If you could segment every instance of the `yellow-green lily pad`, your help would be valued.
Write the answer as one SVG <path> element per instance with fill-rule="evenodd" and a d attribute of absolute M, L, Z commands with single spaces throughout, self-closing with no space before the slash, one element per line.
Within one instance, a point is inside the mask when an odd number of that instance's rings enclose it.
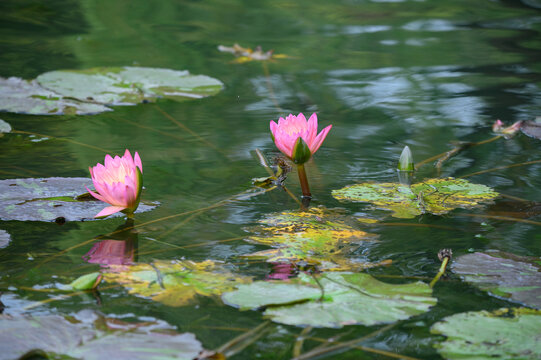
<path fill-rule="evenodd" d="M 511 359 L 532 360 L 541 358 L 541 311 L 523 308 L 510 309 L 504 308 L 493 312 L 483 311 L 462 313 L 447 317 L 433 325 L 431 329 L 432 333 L 444 335 L 448 339 L 436 345 L 437 350 L 445 359 L 468 360 Z"/>
<path fill-rule="evenodd" d="M 226 269 L 223 264 L 208 260 L 203 262 L 181 261 L 156 261 L 150 264 L 140 264 L 125 266 L 110 265 L 108 272 L 103 274 L 106 281 L 118 283 L 129 289 L 129 293 L 150 299 L 171 306 L 183 306 L 194 302 L 197 296 L 219 296 L 224 292 L 234 289 L 237 285 L 251 282 L 251 278 L 235 274 Z"/>
<path fill-rule="evenodd" d="M 348 257 L 363 242 L 375 240 L 375 236 L 367 233 L 347 223 L 347 217 L 339 210 L 327 209 L 323 207 L 315 207 L 305 211 L 287 211 L 272 214 L 259 221 L 262 225 L 249 229 L 254 234 L 246 239 L 251 242 L 270 246 L 274 249 L 260 251 L 255 253 L 242 255 L 249 258 L 264 259 L 268 262 L 290 262 L 295 263 L 299 262 L 317 266 L 319 270 L 338 271 L 357 270 L 389 263 L 389 261 L 374 264 Z"/>
<path fill-rule="evenodd" d="M 446 178 L 442 179 L 431 179 L 409 186 L 398 183 L 365 183 L 347 186 L 341 189 L 332 191 L 332 195 L 339 200 L 358 202 L 369 202 L 377 208 L 393 211 L 392 216 L 400 218 L 412 218 L 425 213 L 437 215 L 445 214 L 457 208 L 471 208 L 484 203 L 489 203 L 497 197 L 498 193 L 487 186 L 480 184 L 475 184 L 463 179 Z"/>
<path fill-rule="evenodd" d="M 246 285 L 239 285 L 237 290 L 223 294 L 222 298 L 226 304 L 238 307 L 242 310 L 265 308 L 264 315 L 279 323 L 301 326 L 330 327 L 338 328 L 347 325 L 361 324 L 367 326 L 398 321 L 426 312 L 438 301 L 432 297 L 432 291 L 428 285 L 422 282 L 403 284 L 389 284 L 381 282 L 367 274 L 359 273 L 336 272 L 317 275 L 300 274 L 298 278 L 285 281 L 259 281 Z"/>
<path fill-rule="evenodd" d="M 541 309 L 541 261 L 539 257 L 524 257 L 499 251 L 488 251 L 486 252 L 477 252 L 463 255 L 454 260 L 452 266 L 452 271 L 457 274 L 461 275 L 465 281 L 469 282 L 494 296 L 535 308 Z"/>

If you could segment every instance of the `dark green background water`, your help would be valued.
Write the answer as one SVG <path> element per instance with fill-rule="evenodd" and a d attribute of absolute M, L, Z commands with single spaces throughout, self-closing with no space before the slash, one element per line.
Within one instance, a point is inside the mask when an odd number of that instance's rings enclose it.
<path fill-rule="evenodd" d="M 49 70 L 131 65 L 184 69 L 218 78 L 225 84 L 225 90 L 213 97 L 179 103 L 166 101 L 129 107 L 116 107 L 113 112 L 92 116 L 28 116 L 3 113 L 0 117 L 17 129 L 67 138 L 122 154 L 125 148 L 138 151 L 143 159 L 145 190 L 142 200 L 160 202 L 158 209 L 136 216 L 139 223 L 210 205 L 251 188 L 251 178 L 267 174 L 250 152 L 257 148 L 270 155 L 276 150 L 269 136 L 269 121 L 291 113 L 319 114 L 320 127 L 333 124 L 332 131 L 308 168 L 315 204 L 346 208 L 350 214 L 382 218 L 386 212 L 370 210 L 369 205 L 340 203 L 331 197 L 330 191 L 360 181 L 396 181 L 395 164 L 404 145 L 409 145 L 417 161 L 450 149 L 450 141 L 480 141 L 492 136 L 490 126 L 498 118 L 507 123 L 532 119 L 541 114 L 541 1 L 438 0 L 426 1 L 335 1 L 313 0 L 223 1 L 66 0 L 62 1 L 1 0 L 0 5 L 0 76 L 31 78 Z M 451 226 L 454 230 L 410 226 L 377 226 L 366 230 L 379 235 L 379 242 L 357 254 L 373 261 L 391 258 L 394 265 L 370 273 L 433 277 L 440 265 L 436 255 L 440 248 L 452 248 L 456 256 L 474 250 L 499 249 L 522 255 L 541 256 L 539 228 L 534 225 L 459 216 L 491 210 L 455 211 L 447 216 L 424 216 L 400 222 Z M 113 230 L 124 221 L 117 219 L 79 223 L 0 222 L 0 228 L 12 235 L 9 246 L 0 250 L 0 289 L 7 313 L 17 313 L 32 301 L 46 299 L 48 294 L 22 289 L 52 287 L 99 268 L 81 260 L 92 244 L 75 249 L 47 264 L 36 266 L 53 254 Z M 182 218 L 158 222 L 139 229 L 139 261 L 158 259 L 225 260 L 236 264 L 241 272 L 263 278 L 270 268 L 265 264 L 244 264 L 234 256 L 262 249 L 241 240 L 221 243 L 210 242 L 246 235 L 245 229 L 267 213 L 298 208 L 284 192 L 274 192 L 207 211 L 179 227 Z M 85 308 L 98 308 L 105 313 L 132 318 L 148 316 L 166 320 L 183 331 L 193 331 L 206 348 L 215 348 L 238 334 L 212 328 L 226 326 L 249 328 L 262 322 L 259 312 L 243 312 L 202 297 L 197 305 L 174 308 L 131 296 L 121 289 L 102 290 L 102 306 L 97 306 L 93 297 L 74 297 L 31 309 L 29 313 L 72 313 Z M 105 153 L 58 140 L 10 134 L 0 138 L 0 178 L 88 176 L 88 167 L 102 161 Z M 438 356 L 431 344 L 440 339 L 427 331 L 433 323 L 452 313 L 509 305 L 454 279 L 436 285 L 437 307 L 372 340 L 366 345 L 429 360 Z M 444 164 L 442 176 L 460 176 L 489 168 L 540 159 L 539 141 L 522 135 L 467 150 Z M 541 199 L 541 164 L 490 172 L 469 178 L 501 193 L 536 201 Z M 298 327 L 278 326 L 278 330 L 250 347 L 236 358 L 289 359 Z M 237 43 L 247 47 L 261 46 L 293 57 L 268 64 L 268 80 L 261 63 L 232 64 L 233 56 L 218 51 L 216 46 Z M 219 153 L 164 117 L 158 106 L 219 149 Z M 330 358 L 357 359 L 379 357 L 354 350 Z M 374 329 L 356 325 L 344 339 L 358 337 Z M 416 178 L 438 176 L 433 166 L 425 166 Z M 345 330 L 314 330 L 314 336 L 330 337 Z M 286 183 L 294 193 L 301 194 L 294 174 Z M 167 244 L 179 246 L 209 242 L 207 246 L 179 249 Z M 385 222 L 398 221 L 386 216 Z"/>

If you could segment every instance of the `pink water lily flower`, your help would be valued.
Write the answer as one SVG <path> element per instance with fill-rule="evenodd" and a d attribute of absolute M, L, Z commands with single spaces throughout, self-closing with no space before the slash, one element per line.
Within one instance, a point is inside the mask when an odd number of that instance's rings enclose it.
<path fill-rule="evenodd" d="M 280 117 L 277 124 L 274 120 L 270 122 L 270 129 L 275 143 L 278 149 L 297 163 L 302 163 L 308 160 L 319 148 L 333 125 L 326 126 L 318 135 L 317 133 L 318 123 L 317 116 L 314 112 L 307 121 L 304 115 L 301 112 L 298 116 L 288 115 L 285 119 Z M 310 153 L 305 155 L 303 159 L 295 159 L 295 146 L 299 138 L 303 138 L 302 139 L 309 149 Z"/>
<path fill-rule="evenodd" d="M 104 217 L 120 211 L 130 214 L 134 212 L 137 208 L 139 203 L 142 186 L 142 163 L 138 153 L 136 151 L 134 159 L 127 148 L 123 157 L 115 156 L 113 159 L 109 154 L 105 156 L 104 166 L 99 163 L 95 166 L 89 168 L 92 179 L 96 192 L 87 189 L 92 196 L 111 205 L 98 213 L 95 217 Z"/>

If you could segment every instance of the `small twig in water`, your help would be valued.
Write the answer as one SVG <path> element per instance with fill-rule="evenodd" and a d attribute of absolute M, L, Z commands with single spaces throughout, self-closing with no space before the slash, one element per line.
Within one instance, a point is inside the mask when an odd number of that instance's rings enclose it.
<path fill-rule="evenodd" d="M 433 288 L 437 282 L 445 272 L 447 266 L 452 257 L 452 250 L 450 249 L 441 249 L 438 253 L 438 257 L 441 262 L 441 264 L 440 268 L 438 272 L 434 278 L 430 283 L 430 287 Z"/>

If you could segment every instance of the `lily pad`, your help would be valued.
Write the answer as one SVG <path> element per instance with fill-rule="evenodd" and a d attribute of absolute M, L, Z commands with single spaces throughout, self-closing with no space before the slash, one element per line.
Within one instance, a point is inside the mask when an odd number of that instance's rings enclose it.
<path fill-rule="evenodd" d="M 93 219 L 95 214 L 102 210 L 106 204 L 100 201 L 80 201 L 75 198 L 85 191 L 85 186 L 92 186 L 92 181 L 88 178 L 66 178 L 54 177 L 52 178 L 33 178 L 0 180 L 0 220 L 39 221 L 76 221 Z M 153 205 L 140 204 L 137 212 L 149 211 L 156 206 Z"/>
<path fill-rule="evenodd" d="M 4 132 L 5 133 L 11 132 L 12 128 L 11 127 L 8 123 L 1 119 L 0 120 L 0 138 Z"/>
<path fill-rule="evenodd" d="M 129 289 L 129 293 L 152 299 L 170 306 L 182 306 L 190 304 L 195 300 L 197 295 L 206 296 L 218 296 L 227 291 L 234 289 L 236 285 L 250 282 L 251 278 L 234 274 L 227 270 L 222 264 L 209 260 L 203 262 L 181 261 L 156 261 L 151 264 L 140 264 L 129 266 L 127 271 L 125 266 L 110 265 L 111 271 L 103 274 L 106 281 L 118 283 Z"/>
<path fill-rule="evenodd" d="M 39 85 L 35 80 L 29 81 L 14 77 L 6 79 L 0 77 L 0 111 L 38 115 L 58 115 L 67 114 L 71 115 L 76 114 L 80 115 L 87 114 L 94 114 L 106 111 L 112 110 L 104 105 L 78 101 L 74 99 L 68 99 Z"/>
<path fill-rule="evenodd" d="M 479 252 L 463 255 L 457 258 L 452 265 L 452 271 L 462 276 L 464 280 L 473 284 L 483 290 L 488 291 L 491 295 L 540 309 L 541 307 L 541 265 L 540 258 L 527 257 L 523 257 L 499 251 L 492 251 L 485 253 Z"/>
<path fill-rule="evenodd" d="M 491 312 L 485 311 L 461 313 L 447 317 L 433 325 L 431 329 L 432 333 L 444 335 L 448 338 L 436 346 L 439 353 L 447 359 L 476 360 L 500 358 L 501 359 L 513 359 L 532 360 L 541 358 L 541 311 L 523 308 L 508 309 L 504 308 Z"/>
<path fill-rule="evenodd" d="M 406 284 L 387 284 L 379 281 L 367 274 L 355 273 L 337 272 L 311 276 L 302 272 L 298 278 L 287 281 L 259 281 L 246 285 L 240 285 L 236 291 L 225 293 L 222 297 L 225 303 L 238 307 L 243 310 L 265 307 L 264 315 L 279 323 L 299 326 L 304 325 L 320 327 L 340 327 L 353 324 L 372 325 L 392 322 L 405 319 L 425 312 L 438 301 L 432 297 L 432 291 L 428 285 L 422 282 Z"/>
<path fill-rule="evenodd" d="M 223 84 L 218 80 L 204 75 L 192 75 L 187 71 L 179 71 L 167 69 L 136 67 L 100 67 L 83 70 L 62 70 L 49 72 L 39 75 L 36 79 L 40 85 L 61 95 L 79 100 L 111 105 L 128 105 L 140 103 L 146 101 L 154 101 L 159 97 L 164 97 L 175 100 L 184 100 L 188 98 L 200 98 L 216 94 L 223 88 Z"/>
<path fill-rule="evenodd" d="M 242 256 L 250 258 L 265 259 L 269 262 L 299 262 L 318 266 L 318 270 L 337 271 L 357 270 L 380 265 L 381 263 L 373 264 L 346 257 L 357 249 L 361 243 L 375 240 L 375 236 L 367 233 L 347 224 L 347 216 L 338 210 L 326 209 L 322 206 L 304 211 L 288 211 L 272 214 L 259 221 L 263 225 L 248 230 L 256 234 L 246 239 L 251 242 L 271 246 L 275 248 Z"/>
<path fill-rule="evenodd" d="M 333 190 L 332 194 L 336 199 L 357 202 L 369 202 L 377 208 L 389 210 L 393 212 L 392 216 L 399 218 L 413 218 L 418 215 L 427 213 L 437 215 L 445 214 L 457 208 L 471 208 L 491 201 L 499 195 L 489 187 L 479 184 L 473 184 L 463 179 L 445 178 L 443 179 L 431 179 L 408 186 L 397 183 L 365 183 L 348 186 L 338 190 Z"/>
<path fill-rule="evenodd" d="M 196 357 L 202 349 L 201 345 L 194 335 L 189 333 L 179 334 L 171 331 L 165 332 L 144 331 L 143 327 L 137 324 L 127 327 L 128 331 L 112 331 L 110 327 L 103 329 L 97 329 L 73 319 L 67 320 L 61 316 L 52 315 L 37 317 L 16 317 L 0 316 L 0 360 L 6 359 L 16 359 L 30 352 L 42 355 L 50 359 L 54 359 L 68 357 L 88 360 L 109 358 L 114 359 L 183 359 L 190 360 Z M 109 320 L 100 317 L 96 323 L 100 322 L 107 325 Z"/>
<path fill-rule="evenodd" d="M 9 244 L 11 239 L 9 234 L 8 232 L 4 230 L 0 230 L 0 249 L 7 247 Z"/>

